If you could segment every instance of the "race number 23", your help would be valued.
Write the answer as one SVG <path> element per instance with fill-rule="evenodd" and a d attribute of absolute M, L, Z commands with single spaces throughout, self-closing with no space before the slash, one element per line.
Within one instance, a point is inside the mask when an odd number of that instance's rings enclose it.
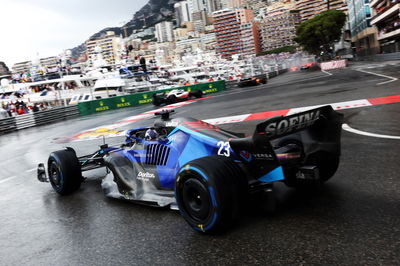
<path fill-rule="evenodd" d="M 229 142 L 227 142 L 219 141 L 217 144 L 219 148 L 218 152 L 217 154 L 221 156 L 224 156 L 229 157 L 230 155 L 230 146 Z"/>

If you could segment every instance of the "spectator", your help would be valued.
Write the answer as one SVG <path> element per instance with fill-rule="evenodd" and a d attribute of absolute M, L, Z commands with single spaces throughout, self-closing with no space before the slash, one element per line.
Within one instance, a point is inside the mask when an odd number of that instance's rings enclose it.
<path fill-rule="evenodd" d="M 33 112 L 35 113 L 39 111 L 40 111 L 39 107 L 37 103 L 35 103 L 32 109 Z"/>
<path fill-rule="evenodd" d="M 0 106 L 0 119 L 4 119 L 9 117 L 8 116 L 7 111 L 2 107 L 4 106 Z"/>
<path fill-rule="evenodd" d="M 25 114 L 25 112 L 22 106 L 20 105 L 18 109 L 17 110 L 17 114 L 20 115 Z"/>
<path fill-rule="evenodd" d="M 11 107 L 12 107 L 10 103 L 8 101 L 4 106 L 4 108 L 7 112 L 9 117 L 12 117 L 12 112 Z"/>

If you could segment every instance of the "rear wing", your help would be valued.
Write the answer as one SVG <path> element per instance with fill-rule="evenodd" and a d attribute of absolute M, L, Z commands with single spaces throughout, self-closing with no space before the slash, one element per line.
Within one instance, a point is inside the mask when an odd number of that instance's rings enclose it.
<path fill-rule="evenodd" d="M 271 118 L 264 122 L 257 125 L 255 132 L 253 137 L 257 138 L 256 135 L 265 135 L 270 140 L 279 138 L 302 131 L 303 130 L 313 128 L 315 133 L 315 134 L 328 137 L 340 136 L 341 128 L 343 121 L 343 115 L 338 113 L 329 105 L 321 107 L 287 116 L 279 116 Z"/>
<path fill-rule="evenodd" d="M 314 109 L 287 116 L 280 116 L 271 118 L 257 125 L 254 133 L 252 137 L 234 139 L 230 140 L 231 148 L 237 153 L 239 158 L 247 168 L 251 176 L 257 179 L 261 177 L 263 182 L 281 180 L 282 176 L 268 178 L 281 165 L 275 152 L 275 144 L 279 145 L 288 141 L 293 140 L 301 142 L 305 156 L 322 152 L 329 155 L 338 156 L 340 155 L 341 126 L 343 121 L 343 115 L 334 111 L 331 106 L 324 106 L 319 108 Z"/>

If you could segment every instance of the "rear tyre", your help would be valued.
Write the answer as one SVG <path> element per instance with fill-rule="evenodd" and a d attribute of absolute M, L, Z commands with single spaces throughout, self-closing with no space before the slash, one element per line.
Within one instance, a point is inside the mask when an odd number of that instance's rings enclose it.
<path fill-rule="evenodd" d="M 48 161 L 48 172 L 49 180 L 54 190 L 58 193 L 62 195 L 67 195 L 72 193 L 78 190 L 83 180 L 81 170 L 81 166 L 75 152 L 72 148 L 67 148 L 66 150 L 62 150 L 56 151 L 50 154 Z"/>
<path fill-rule="evenodd" d="M 201 90 L 197 90 L 194 94 L 195 97 L 198 98 L 202 98 L 203 96 L 203 92 Z"/>
<path fill-rule="evenodd" d="M 220 156 L 210 156 L 194 160 L 184 165 L 181 169 L 176 178 L 175 191 L 176 200 L 181 214 L 191 227 L 197 231 L 205 233 L 220 233 L 227 229 L 238 218 L 247 198 L 247 189 L 248 185 L 243 173 L 239 166 L 229 158 Z"/>

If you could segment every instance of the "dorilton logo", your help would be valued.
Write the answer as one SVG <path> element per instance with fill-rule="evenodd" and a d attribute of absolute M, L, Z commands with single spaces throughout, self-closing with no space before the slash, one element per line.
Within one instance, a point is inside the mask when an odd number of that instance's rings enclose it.
<path fill-rule="evenodd" d="M 277 136 L 290 133 L 295 131 L 301 129 L 308 127 L 314 124 L 318 119 L 320 115 L 320 110 L 316 110 L 316 111 L 305 113 L 287 118 L 283 118 L 282 120 L 276 122 L 272 122 L 267 125 L 265 129 L 269 136 Z"/>
<path fill-rule="evenodd" d="M 139 172 L 137 178 L 139 180 L 145 181 L 149 181 L 150 179 L 154 179 L 155 177 L 156 176 L 152 173 L 146 172 Z"/>

